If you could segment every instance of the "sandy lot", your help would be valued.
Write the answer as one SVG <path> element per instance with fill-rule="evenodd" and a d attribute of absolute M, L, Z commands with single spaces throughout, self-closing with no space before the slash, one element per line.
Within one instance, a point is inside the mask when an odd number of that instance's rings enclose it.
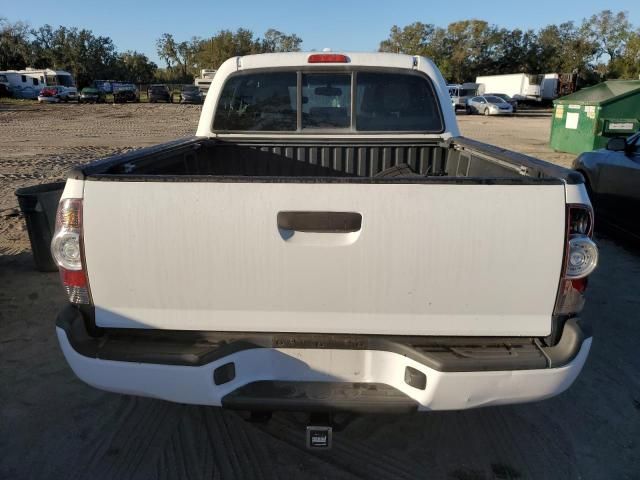
<path fill-rule="evenodd" d="M 76 105 L 30 106 L 0 105 L 0 479 L 51 479 L 262 478 L 348 479 L 437 478 L 464 480 L 513 479 L 561 479 L 640 478 L 640 356 L 636 345 L 640 334 L 638 280 L 640 276 L 640 255 L 619 245 L 617 240 L 600 236 L 602 262 L 591 281 L 588 304 L 583 316 L 593 321 L 596 337 L 589 361 L 575 385 L 562 396 L 536 404 L 403 416 L 362 416 L 336 435 L 332 452 L 306 452 L 303 443 L 303 425 L 295 414 L 277 414 L 268 425 L 248 424 L 237 413 L 111 394 L 95 390 L 76 379 L 63 358 L 54 335 L 54 317 L 65 301 L 56 274 L 37 273 L 33 268 L 26 231 L 13 192 L 18 187 L 63 178 L 66 170 L 73 164 L 190 134 L 195 130 L 200 108 L 196 106 L 162 105 Z M 548 149 L 549 116 L 520 116 L 513 118 L 490 118 L 458 116 L 463 135 L 567 165 L 574 157 L 555 153 Z"/>

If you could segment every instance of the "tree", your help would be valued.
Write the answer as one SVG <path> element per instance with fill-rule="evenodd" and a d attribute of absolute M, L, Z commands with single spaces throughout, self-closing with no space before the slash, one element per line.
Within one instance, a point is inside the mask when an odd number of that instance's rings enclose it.
<path fill-rule="evenodd" d="M 420 22 L 415 22 L 402 28 L 394 25 L 388 38 L 380 43 L 379 50 L 389 52 L 426 56 L 432 58 L 439 67 L 445 77 L 452 81 L 460 82 L 473 79 L 478 72 L 485 73 L 495 61 L 497 46 L 501 39 L 498 28 L 478 19 L 450 23 L 445 29 Z"/>
<path fill-rule="evenodd" d="M 288 35 L 275 29 L 270 29 L 265 32 L 264 37 L 261 42 L 261 47 L 260 49 L 262 53 L 287 52 L 295 52 L 299 51 L 303 40 L 295 34 Z"/>
<path fill-rule="evenodd" d="M 172 68 L 177 61 L 178 52 L 177 45 L 174 39 L 172 34 L 165 33 L 156 41 L 156 45 L 158 57 L 166 62 L 166 68 L 168 69 Z"/>
<path fill-rule="evenodd" d="M 29 34 L 29 29 L 28 25 L 22 22 L 10 23 L 6 18 L 0 17 L 0 70 L 17 69 L 23 69 L 28 65 L 30 53 Z"/>
<path fill-rule="evenodd" d="M 212 37 L 201 42 L 199 50 L 197 54 L 197 63 L 205 68 L 217 68 L 226 60 L 231 57 L 251 54 L 256 53 L 261 53 L 261 43 L 255 38 L 250 30 L 240 28 L 235 33 L 229 30 L 222 30 Z"/>
<path fill-rule="evenodd" d="M 127 51 L 119 54 L 117 59 L 118 67 L 118 73 L 115 77 L 121 80 L 130 81 L 137 83 L 151 83 L 155 76 L 158 67 L 155 63 L 150 61 L 146 55 L 135 51 Z"/>
<path fill-rule="evenodd" d="M 89 30 L 61 26 L 55 29 L 49 25 L 45 25 L 30 32 L 32 38 L 30 53 L 30 66 L 41 68 L 51 68 L 71 71 L 80 87 L 90 84 L 94 79 L 109 77 L 116 67 L 117 54 L 116 49 L 110 37 L 96 36 Z"/>
<path fill-rule="evenodd" d="M 419 22 L 415 22 L 402 28 L 395 25 L 392 27 L 389 37 L 381 42 L 380 41 L 379 50 L 381 52 L 402 53 L 410 55 L 418 55 L 429 56 L 429 48 L 435 29 L 434 25 Z"/>
<path fill-rule="evenodd" d="M 565 22 L 558 25 L 550 25 L 543 28 L 537 33 L 537 68 L 531 73 L 578 73 L 583 80 L 591 78 L 594 68 L 593 62 L 597 59 L 598 47 L 583 28 L 579 28 L 572 22 Z"/>
<path fill-rule="evenodd" d="M 632 30 L 632 28 L 626 12 L 619 12 L 615 14 L 610 10 L 604 10 L 599 13 L 591 16 L 588 20 L 583 21 L 582 28 L 585 36 L 598 47 L 598 55 L 607 55 L 610 61 L 615 61 L 623 52 L 625 44 Z"/>
<path fill-rule="evenodd" d="M 172 34 L 165 33 L 156 42 L 158 56 L 165 61 L 167 70 L 170 75 L 176 69 L 175 79 L 182 82 L 189 81 L 197 71 L 197 58 L 202 42 L 198 37 L 194 37 L 189 41 L 176 42 Z"/>
<path fill-rule="evenodd" d="M 603 69 L 595 65 L 603 52 L 616 59 L 626 50 L 627 37 L 621 33 L 629 29 L 626 13 L 615 14 L 605 11 L 585 22 L 579 28 L 572 22 L 565 22 L 558 25 L 549 25 L 537 31 L 499 28 L 484 21 L 475 19 L 453 22 L 444 28 L 420 22 L 415 22 L 403 27 L 393 26 L 387 39 L 380 42 L 379 51 L 428 56 L 433 59 L 447 80 L 458 82 L 473 81 L 477 75 L 509 73 L 565 73 L 578 72 L 583 80 L 592 80 L 596 69 Z M 619 22 L 619 26 L 614 28 L 613 22 Z M 632 52 L 628 58 L 633 59 Z"/>
<path fill-rule="evenodd" d="M 506 29 L 501 29 L 496 32 L 497 38 L 496 44 L 493 48 L 493 58 L 490 67 L 490 72 L 500 73 L 535 72 L 539 70 L 539 56 L 538 39 L 536 33 L 532 30 L 523 31 L 519 29 L 510 30 Z M 482 70 L 488 70 L 483 65 Z"/>
<path fill-rule="evenodd" d="M 613 70 L 619 73 L 621 78 L 632 79 L 640 79 L 640 29 L 634 32 L 630 32 L 626 41 L 622 53 L 613 61 Z"/>
<path fill-rule="evenodd" d="M 474 79 L 477 74 L 487 73 L 488 67 L 495 59 L 494 51 L 499 39 L 497 27 L 490 25 L 485 21 L 477 20 L 466 20 L 449 24 L 446 31 L 446 38 L 444 39 L 445 51 L 450 60 L 447 76 L 457 82 L 461 82 Z"/>

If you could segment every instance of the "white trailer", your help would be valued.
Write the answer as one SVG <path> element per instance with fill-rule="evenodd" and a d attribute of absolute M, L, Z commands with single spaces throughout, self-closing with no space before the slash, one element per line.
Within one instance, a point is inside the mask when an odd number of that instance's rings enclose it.
<path fill-rule="evenodd" d="M 557 97 L 559 75 L 554 73 L 537 75 L 522 73 L 513 74 L 482 76 L 476 77 L 476 83 L 479 84 L 479 94 L 494 93 L 499 93 L 506 94 L 517 100 L 531 100 L 540 101 L 553 99 Z"/>
<path fill-rule="evenodd" d="M 217 70 L 215 69 L 201 69 L 201 76 L 195 79 L 194 84 L 200 91 L 204 97 L 207 93 Z"/>

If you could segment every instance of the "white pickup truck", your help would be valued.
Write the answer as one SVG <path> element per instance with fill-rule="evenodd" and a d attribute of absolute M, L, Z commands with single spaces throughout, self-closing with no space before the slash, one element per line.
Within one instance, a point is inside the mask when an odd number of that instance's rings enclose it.
<path fill-rule="evenodd" d="M 585 363 L 591 343 L 590 329 L 579 318 L 587 276 L 597 265 L 598 251 L 591 239 L 593 215 L 581 174 L 536 159 L 461 137 L 443 77 L 429 59 L 404 55 L 324 52 L 253 55 L 228 59 L 217 72 L 204 105 L 196 136 L 96 161 L 71 172 L 62 196 L 52 248 L 70 303 L 57 317 L 57 335 L 66 359 L 79 378 L 100 389 L 191 404 L 212 405 L 248 411 L 399 412 L 457 409 L 540 400 L 560 393 L 572 384 Z"/>

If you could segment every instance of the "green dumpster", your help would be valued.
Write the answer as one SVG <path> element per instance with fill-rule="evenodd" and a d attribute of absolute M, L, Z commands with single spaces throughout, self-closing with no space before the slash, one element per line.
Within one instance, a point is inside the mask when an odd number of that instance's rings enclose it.
<path fill-rule="evenodd" d="M 605 147 L 610 138 L 618 136 L 628 136 L 638 131 L 640 126 L 640 80 L 610 80 L 555 100 L 551 132 L 550 145 L 554 150 L 578 154 Z"/>

